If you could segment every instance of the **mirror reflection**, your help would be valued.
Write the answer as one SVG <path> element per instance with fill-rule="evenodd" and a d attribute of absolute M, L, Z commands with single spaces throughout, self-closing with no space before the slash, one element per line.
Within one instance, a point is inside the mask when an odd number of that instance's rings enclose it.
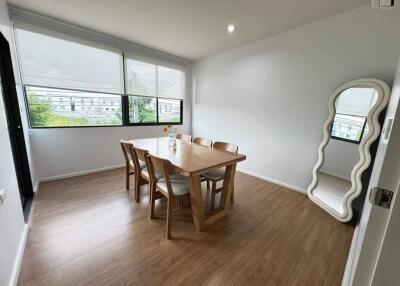
<path fill-rule="evenodd" d="M 363 139 L 367 135 L 369 130 L 367 117 L 378 98 L 378 93 L 374 88 L 366 87 L 353 87 L 343 91 L 335 100 L 335 114 L 334 119 L 330 127 L 330 137 L 327 145 L 324 151 L 324 160 L 322 165 L 318 172 L 318 183 L 313 191 L 313 195 L 340 213 L 344 213 L 344 196 L 352 188 L 351 175 L 353 169 L 360 160 L 359 147 Z"/>

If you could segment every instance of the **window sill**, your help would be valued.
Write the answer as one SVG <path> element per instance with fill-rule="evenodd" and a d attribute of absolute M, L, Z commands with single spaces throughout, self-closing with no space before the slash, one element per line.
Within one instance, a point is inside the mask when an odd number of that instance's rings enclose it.
<path fill-rule="evenodd" d="M 156 126 L 160 126 L 173 125 L 180 126 L 184 124 L 182 123 L 135 123 L 137 124 L 121 125 L 112 125 L 92 126 L 61 126 L 41 127 L 32 127 L 28 128 L 33 130 L 38 129 L 64 129 L 79 128 L 77 129 L 86 128 L 106 128 L 125 127 L 131 127 Z"/>

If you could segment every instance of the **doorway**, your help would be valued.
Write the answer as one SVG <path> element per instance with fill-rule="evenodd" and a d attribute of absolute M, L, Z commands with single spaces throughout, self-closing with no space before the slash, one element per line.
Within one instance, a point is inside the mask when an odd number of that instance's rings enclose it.
<path fill-rule="evenodd" d="M 0 33 L 0 92 L 4 102 L 10 140 L 16 173 L 19 189 L 21 202 L 24 214 L 25 222 L 27 221 L 33 197 L 33 190 L 30 170 L 26 148 L 24 135 L 19 106 L 14 75 L 9 43 L 2 33 Z"/>

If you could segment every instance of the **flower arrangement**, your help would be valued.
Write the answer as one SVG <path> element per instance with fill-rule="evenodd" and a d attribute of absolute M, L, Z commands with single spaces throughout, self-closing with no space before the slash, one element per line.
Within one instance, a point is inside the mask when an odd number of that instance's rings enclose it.
<path fill-rule="evenodd" d="M 163 129 L 163 133 L 165 134 L 167 134 L 171 137 L 175 135 L 177 128 L 175 126 L 167 125 L 169 126 L 165 126 Z"/>

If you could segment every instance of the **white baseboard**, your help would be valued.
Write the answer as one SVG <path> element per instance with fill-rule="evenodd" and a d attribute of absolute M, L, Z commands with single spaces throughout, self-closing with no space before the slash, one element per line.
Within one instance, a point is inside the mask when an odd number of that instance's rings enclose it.
<path fill-rule="evenodd" d="M 17 285 L 19 273 L 21 265 L 27 239 L 29 227 L 29 225 L 25 223 L 24 228 L 18 247 L 16 258 L 15 258 L 13 267 L 12 271 L 12 275 L 10 279 L 9 286 L 15 286 Z"/>
<path fill-rule="evenodd" d="M 351 178 L 347 178 L 343 176 L 339 175 L 329 172 L 322 170 L 320 172 L 328 175 L 334 177 L 350 182 L 351 182 Z"/>
<path fill-rule="evenodd" d="M 268 182 L 273 183 L 292 190 L 305 194 L 307 194 L 307 190 L 294 186 L 291 185 L 286 183 L 263 176 L 246 170 L 238 169 L 236 170 L 238 171 L 248 175 L 261 179 Z"/>
<path fill-rule="evenodd" d="M 36 183 L 34 187 L 33 191 L 35 195 L 38 193 L 39 185 L 40 182 L 39 181 L 37 182 Z"/>
<path fill-rule="evenodd" d="M 125 164 L 119 164 L 121 165 L 117 165 L 100 168 L 71 173 L 60 175 L 55 176 L 47 177 L 40 179 L 35 188 L 35 189 L 37 193 L 39 183 L 42 182 L 50 181 L 68 178 L 99 172 L 121 168 L 125 166 Z M 273 183 L 298 192 L 306 194 L 307 190 L 276 180 L 245 170 L 241 169 L 237 169 L 237 171 L 241 172 L 248 175 Z"/>
<path fill-rule="evenodd" d="M 117 165 L 100 168 L 89 170 L 82 171 L 78 172 L 70 173 L 59 175 L 48 177 L 43 178 L 39 179 L 39 182 L 43 182 L 56 180 L 68 178 L 73 177 L 90 174 L 98 172 L 116 169 L 120 168 L 125 167 L 125 164 L 119 164 L 121 165 Z"/>

